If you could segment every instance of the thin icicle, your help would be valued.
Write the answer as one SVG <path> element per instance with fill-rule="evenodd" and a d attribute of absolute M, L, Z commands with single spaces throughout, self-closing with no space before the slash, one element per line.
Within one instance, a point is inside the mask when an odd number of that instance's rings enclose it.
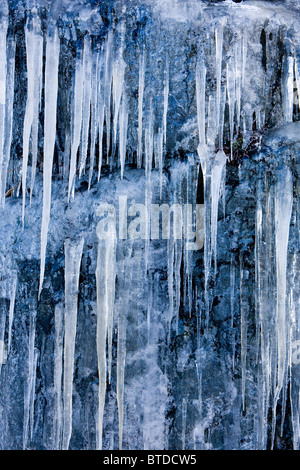
<path fill-rule="evenodd" d="M 100 450 L 102 449 L 103 417 L 105 401 L 107 377 L 107 368 L 109 382 L 111 378 L 112 342 L 113 320 L 115 294 L 115 276 L 116 244 L 115 221 L 115 215 L 114 208 L 108 207 L 109 218 L 111 223 L 105 240 L 100 239 L 98 245 L 98 253 L 96 273 L 97 297 L 97 348 L 98 366 L 99 384 L 98 407 L 98 432 L 97 445 Z M 107 354 L 106 347 L 108 341 L 108 368 L 106 357 Z"/>
<path fill-rule="evenodd" d="M 238 131 L 240 126 L 241 106 L 241 98 L 242 76 L 242 69 L 243 65 L 242 50 L 242 38 L 239 38 L 235 46 L 235 72 L 236 94 L 236 111 L 237 133 Z"/>
<path fill-rule="evenodd" d="M 126 156 L 127 136 L 128 118 L 128 110 L 126 93 L 124 92 L 123 91 L 122 104 L 121 102 L 119 121 L 119 151 L 120 155 L 121 173 L 121 179 L 123 179 L 124 171 Z"/>
<path fill-rule="evenodd" d="M 26 54 L 28 83 L 27 88 L 27 98 L 24 122 L 23 135 L 23 156 L 22 179 L 23 202 L 22 215 L 22 221 L 24 227 L 25 209 L 25 204 L 27 188 L 27 171 L 29 152 L 30 134 L 32 143 L 32 167 L 31 190 L 33 189 L 34 179 L 37 159 L 38 139 L 38 119 L 41 95 L 42 77 L 43 42 L 40 19 L 35 15 L 31 20 L 28 20 L 25 29 Z"/>
<path fill-rule="evenodd" d="M 145 48 L 144 45 L 140 53 L 139 72 L 139 85 L 138 108 L 138 142 L 137 161 L 137 165 L 140 169 L 142 165 L 142 154 L 143 150 L 142 146 L 143 124 L 143 99 L 144 95 L 145 77 Z"/>
<path fill-rule="evenodd" d="M 126 64 L 123 58 L 124 45 L 125 37 L 125 23 L 122 23 L 121 28 L 121 43 L 117 59 L 113 62 L 113 103 L 114 107 L 113 130 L 113 153 L 115 150 L 117 139 L 117 127 L 122 96 L 124 83 Z"/>
<path fill-rule="evenodd" d="M 11 282 L 10 291 L 10 299 L 9 316 L 8 337 L 8 353 L 9 355 L 11 344 L 12 333 L 12 329 L 14 314 L 15 303 L 17 284 L 17 275 L 15 275 L 12 280 Z"/>
<path fill-rule="evenodd" d="M 98 72 L 98 81 L 99 85 L 98 94 L 98 105 L 99 127 L 99 138 L 98 173 L 98 181 L 99 181 L 101 174 L 102 163 L 103 157 L 103 135 L 104 123 L 105 107 L 105 103 L 104 96 L 105 87 L 102 87 L 102 73 L 104 66 L 104 61 L 103 52 L 101 51 L 100 65 Z"/>
<path fill-rule="evenodd" d="M 69 238 L 65 242 L 65 325 L 64 348 L 64 378 L 63 401 L 63 429 L 62 450 L 68 450 L 72 433 L 72 397 L 73 385 L 75 344 L 77 323 L 78 299 L 79 279 L 81 262 L 84 243 L 84 239 L 82 238 L 73 243 Z"/>
<path fill-rule="evenodd" d="M 74 198 L 75 190 L 75 186 L 76 164 L 78 149 L 80 144 L 80 140 L 82 125 L 83 101 L 83 90 L 84 72 L 82 60 L 82 54 L 80 51 L 76 60 L 75 73 L 74 94 L 73 98 L 72 131 L 72 139 L 71 154 L 70 165 L 69 178 L 68 197 L 68 201 L 70 201 L 70 197 Z"/>
<path fill-rule="evenodd" d="M 63 320 L 63 306 L 60 304 L 55 307 L 55 332 L 54 355 L 54 410 L 53 433 L 53 450 L 61 450 L 62 428 L 63 409 L 62 396 L 62 381 L 63 359 L 63 339 L 64 335 Z"/>
<path fill-rule="evenodd" d="M 99 110 L 99 95 L 102 90 L 99 90 L 100 86 L 100 80 L 101 78 L 99 70 L 101 66 L 100 52 L 94 52 L 92 59 L 92 79 L 91 102 L 91 141 L 90 160 L 89 181 L 89 185 L 88 190 L 90 190 L 93 174 L 94 169 L 95 151 L 96 144 L 97 134 L 99 130 L 99 118 L 98 114 Z"/>
<path fill-rule="evenodd" d="M 89 36 L 85 36 L 84 42 L 83 63 L 83 93 L 82 116 L 82 134 L 80 154 L 79 177 L 80 178 L 84 172 L 87 158 L 88 145 L 89 131 L 90 120 L 91 106 L 91 99 L 92 85 L 91 81 L 92 75 L 92 61 L 91 44 L 91 40 Z"/>
<path fill-rule="evenodd" d="M 158 166 L 159 170 L 160 191 L 160 200 L 162 197 L 162 192 L 163 172 L 163 164 L 164 166 L 163 157 L 163 133 L 161 127 L 158 132 L 159 133 L 155 135 L 154 142 L 155 163 L 155 167 L 157 168 Z"/>
<path fill-rule="evenodd" d="M 235 77 L 233 60 L 229 58 L 229 62 L 227 64 L 227 91 L 229 111 L 229 116 L 230 138 L 231 160 L 233 157 L 233 144 L 234 124 L 234 120 L 235 98 Z"/>
<path fill-rule="evenodd" d="M 41 235 L 41 268 L 40 273 L 39 298 L 42 290 L 44 277 L 46 252 L 48 232 L 50 218 L 51 198 L 51 193 L 52 171 L 56 132 L 56 119 L 57 103 L 58 81 L 58 68 L 60 44 L 56 27 L 53 32 L 48 31 L 46 43 L 46 55 L 45 78 L 45 111 L 44 134 L 44 157 L 43 180 L 43 205 Z"/>
<path fill-rule="evenodd" d="M 164 145 L 166 149 L 167 135 L 167 116 L 168 110 L 169 90 L 169 59 L 167 55 L 166 60 L 165 76 L 164 83 L 164 97 L 163 118 L 163 127 Z"/>
<path fill-rule="evenodd" d="M 104 95 L 105 117 L 106 124 L 107 152 L 107 163 L 110 150 L 111 126 L 111 93 L 112 87 L 113 65 L 113 34 L 111 30 L 110 30 L 106 41 L 105 50 L 104 80 Z"/>
<path fill-rule="evenodd" d="M 3 154 L 2 169 L 0 172 L 1 176 L 0 185 L 0 204 L 3 208 L 5 204 L 5 195 L 7 183 L 7 177 L 8 169 L 10 158 L 12 137 L 13 119 L 14 90 L 15 66 L 15 51 L 16 47 L 15 40 L 12 36 L 8 40 L 7 65 L 6 88 L 6 98 L 5 121 L 4 141 Z"/>

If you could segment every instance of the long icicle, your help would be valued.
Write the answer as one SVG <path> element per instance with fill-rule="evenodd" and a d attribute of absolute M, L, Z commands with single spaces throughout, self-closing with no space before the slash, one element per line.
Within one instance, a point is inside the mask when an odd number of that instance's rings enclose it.
<path fill-rule="evenodd" d="M 74 93 L 73 100 L 72 139 L 71 154 L 70 167 L 69 178 L 68 197 L 68 201 L 70 201 L 70 197 L 74 198 L 75 190 L 75 184 L 76 166 L 77 154 L 80 143 L 80 139 L 82 126 L 83 98 L 83 85 L 84 75 L 82 59 L 82 54 L 79 50 L 78 55 L 76 61 L 75 74 Z"/>
<path fill-rule="evenodd" d="M 26 54 L 28 83 L 27 90 L 27 98 L 24 122 L 23 135 L 23 156 L 22 179 L 23 206 L 22 209 L 22 222 L 24 228 L 25 208 L 25 204 L 27 188 L 27 171 L 29 152 L 30 135 L 32 135 L 32 170 L 31 189 L 33 189 L 34 177 L 37 159 L 38 137 L 38 117 L 41 93 L 42 71 L 43 39 L 40 19 L 35 15 L 32 20 L 28 20 L 25 29 Z"/>
<path fill-rule="evenodd" d="M 12 136 L 13 124 L 13 112 L 14 96 L 15 62 L 15 54 L 16 46 L 15 39 L 11 36 L 8 40 L 7 67 L 6 84 L 6 98 L 5 121 L 4 141 L 3 154 L 2 168 L 0 172 L 1 176 L 0 185 L 1 190 L 0 193 L 0 204 L 3 208 L 5 204 L 5 197 L 7 181 L 7 176 L 10 159 L 11 149 Z"/>
<path fill-rule="evenodd" d="M 140 53 L 139 68 L 139 85 L 138 108 L 138 141 L 137 160 L 137 164 L 138 168 L 142 168 L 142 156 L 143 148 L 142 144 L 143 126 L 143 101 L 144 97 L 145 77 L 145 48 L 144 45 Z"/>
<path fill-rule="evenodd" d="M 83 172 L 84 173 L 86 164 L 88 147 L 89 131 L 90 118 L 91 110 L 91 102 L 92 84 L 91 80 L 92 76 L 92 61 L 91 44 L 91 40 L 89 36 L 85 36 L 84 43 L 83 66 L 83 81 L 84 85 L 83 92 L 82 119 L 82 139 L 80 153 L 79 178 L 81 178 Z"/>
<path fill-rule="evenodd" d="M 51 198 L 51 193 L 52 171 L 56 132 L 56 119 L 57 103 L 58 81 L 58 70 L 60 43 L 56 26 L 52 32 L 48 30 L 46 46 L 45 86 L 45 112 L 44 135 L 44 158 L 43 181 L 43 208 L 42 217 L 41 240 L 41 268 L 40 273 L 39 298 L 42 290 L 44 277 L 46 252 L 48 232 L 50 218 Z"/>
<path fill-rule="evenodd" d="M 64 348 L 64 377 L 63 400 L 63 431 L 62 450 L 68 450 L 72 433 L 72 396 L 73 386 L 74 364 L 75 344 L 77 324 L 78 296 L 80 268 L 84 243 L 84 239 L 82 238 L 73 243 L 69 238 L 65 242 L 65 325 Z"/>
<path fill-rule="evenodd" d="M 103 417 L 105 401 L 107 377 L 107 368 L 108 370 L 108 378 L 110 382 L 110 376 L 112 352 L 112 344 L 113 316 L 115 296 L 115 274 L 116 244 L 115 221 L 115 215 L 114 210 L 110 211 L 111 207 L 107 207 L 111 224 L 105 240 L 99 238 L 96 274 L 97 296 L 97 347 L 98 367 L 99 383 L 98 406 L 98 424 L 97 449 L 102 450 Z M 108 367 L 106 357 L 106 345 L 108 341 Z M 100 238 L 104 234 L 99 234 Z"/>

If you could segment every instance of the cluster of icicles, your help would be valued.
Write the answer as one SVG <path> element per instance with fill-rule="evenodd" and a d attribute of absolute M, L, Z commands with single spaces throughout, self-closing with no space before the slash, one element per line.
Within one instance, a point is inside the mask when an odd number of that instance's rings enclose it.
<path fill-rule="evenodd" d="M 86 171 L 88 153 L 90 157 L 88 180 L 90 189 L 94 172 L 96 142 L 99 141 L 98 176 L 100 180 L 102 159 L 102 141 L 106 124 L 107 154 L 115 155 L 117 142 L 122 179 L 125 168 L 129 109 L 124 83 L 126 66 L 124 59 L 125 37 L 125 23 L 121 23 L 121 38 L 117 54 L 115 52 L 113 31 L 109 32 L 100 50 L 93 51 L 89 35 L 85 36 L 83 50 L 77 51 L 73 93 L 72 131 L 65 161 L 69 169 L 68 200 L 74 198 L 77 171 L 80 178 Z M 207 318 L 210 308 L 209 280 L 217 274 L 217 226 L 219 198 L 225 183 L 226 156 L 223 150 L 224 109 L 227 101 L 229 110 L 231 151 L 235 128 L 241 128 L 241 98 L 244 85 L 247 44 L 245 35 L 237 39 L 235 57 L 226 64 L 227 83 L 222 83 L 223 24 L 215 29 L 216 73 L 216 89 L 207 97 L 205 59 L 199 55 L 196 73 L 196 93 L 199 143 L 198 152 L 204 177 L 205 209 L 205 247 L 204 251 L 205 273 L 205 308 Z M 286 278 L 287 248 L 293 196 L 291 173 L 285 168 L 279 176 L 274 197 L 275 209 L 277 293 L 276 318 L 273 322 L 273 335 L 268 323 L 264 278 L 268 255 L 264 246 L 266 222 L 261 199 L 268 198 L 267 204 L 271 204 L 271 195 L 259 190 L 256 226 L 257 284 L 257 297 L 260 338 L 262 395 L 261 408 L 261 448 L 266 445 L 269 404 L 273 396 L 274 423 L 280 393 L 286 394 L 290 364 L 290 333 L 286 328 Z M 42 32 L 40 19 L 33 11 L 25 26 L 27 73 L 27 98 L 23 131 L 23 150 L 22 183 L 23 207 L 22 217 L 24 226 L 28 177 L 27 173 L 31 141 L 31 164 L 30 198 L 34 188 L 38 151 L 38 125 L 42 87 L 45 95 L 43 170 L 43 203 L 41 237 L 41 262 L 39 296 L 43 286 L 47 241 L 50 218 L 53 160 L 56 136 L 56 126 L 60 45 L 57 27 L 49 24 L 45 40 Z M 53 448 L 68 449 L 72 433 L 72 397 L 79 277 L 84 240 L 80 239 L 77 243 L 65 242 L 65 308 L 58 306 L 55 311 L 55 369 L 54 378 L 55 415 Z M 107 380 L 110 380 L 112 356 L 111 352 L 115 293 L 116 242 L 114 237 L 103 244 L 99 243 L 96 275 L 98 307 L 97 342 L 99 381 L 99 403 L 97 448 L 102 449 L 103 419 Z M 8 20 L 3 16 L 0 31 L 0 158 L 1 175 L 0 184 L 1 206 L 5 201 L 12 134 L 14 92 L 15 44 L 13 36 L 7 37 Z M 140 66 L 138 91 L 137 164 L 140 169 L 144 161 L 147 182 L 151 176 L 153 156 L 162 176 L 167 136 L 167 120 L 169 89 L 169 74 L 168 61 L 165 68 L 163 113 L 158 133 L 154 134 L 154 114 L 151 108 L 145 121 L 143 116 L 146 56 L 144 47 L 140 52 Z M 30 324 L 29 377 L 25 392 L 23 446 L 27 447 L 33 427 L 35 382 L 37 355 L 34 348 L 35 324 L 35 318 Z M 122 447 L 124 383 L 126 340 L 125 317 L 119 320 L 117 374 L 117 391 L 119 414 L 119 440 Z M 286 56 L 283 74 L 283 111 L 285 122 L 293 121 L 294 75 L 300 87 L 300 71 L 292 56 Z M 247 323 L 246 309 L 241 308 L 242 396 L 245 403 L 246 383 Z M 295 449 L 299 447 L 299 394 L 293 391 L 296 401 L 293 405 L 293 420 Z M 173 276 L 174 246 L 168 263 L 170 304 L 173 304 Z M 9 319 L 10 343 L 16 285 L 14 280 L 11 289 L 11 306 Z M 270 343 L 274 337 L 277 345 L 276 354 L 270 350 Z M 146 184 L 145 199 L 151 200 L 150 184 Z M 43 47 L 46 42 L 45 73 L 43 78 Z M 233 266 L 231 273 L 231 284 L 234 291 L 235 277 Z M 214 153 L 216 140 L 220 151 Z M 295 301 L 291 293 L 290 303 L 294 305 Z"/>

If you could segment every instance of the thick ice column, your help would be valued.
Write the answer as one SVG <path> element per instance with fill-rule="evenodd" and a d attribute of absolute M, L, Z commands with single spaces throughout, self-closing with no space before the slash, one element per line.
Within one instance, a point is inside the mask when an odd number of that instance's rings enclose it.
<path fill-rule="evenodd" d="M 69 238 L 65 242 L 65 313 L 64 358 L 64 367 L 63 410 L 63 431 L 62 450 L 68 450 L 72 433 L 72 395 L 73 385 L 74 363 L 75 345 L 77 322 L 78 300 L 78 296 L 80 269 L 84 242 L 83 237 L 73 243 Z"/>
<path fill-rule="evenodd" d="M 14 37 L 11 36 L 8 40 L 7 47 L 7 64 L 6 87 L 6 97 L 5 120 L 4 140 L 3 155 L 2 167 L 0 173 L 0 205 L 4 208 L 5 200 L 5 195 L 7 183 L 7 175 L 10 158 L 12 135 L 14 94 L 15 59 L 15 52 L 16 46 Z"/>
<path fill-rule="evenodd" d="M 27 85 L 27 98 L 24 122 L 23 135 L 23 156 L 22 179 L 23 203 L 22 219 L 24 226 L 25 208 L 25 203 L 27 188 L 27 171 L 29 151 L 30 135 L 32 143 L 32 167 L 31 190 L 33 189 L 37 158 L 38 142 L 38 129 L 40 101 L 41 96 L 42 78 L 43 41 L 40 19 L 34 15 L 32 19 L 28 19 L 25 29 L 26 55 L 28 84 Z"/>
<path fill-rule="evenodd" d="M 40 274 L 39 297 L 43 286 L 47 241 L 48 231 L 50 219 L 51 197 L 51 188 L 53 161 L 56 133 L 56 121 L 58 82 L 58 71 L 60 44 L 56 27 L 48 31 L 46 42 L 46 55 L 45 78 L 45 110 L 44 133 L 44 156 L 43 179 L 43 205 L 41 235 L 41 265 Z"/>
<path fill-rule="evenodd" d="M 145 78 L 145 48 L 144 45 L 140 52 L 139 67 L 139 85 L 138 108 L 138 142 L 137 161 L 137 165 L 140 169 L 142 165 L 142 155 L 143 149 L 142 145 L 143 125 L 143 100 L 144 96 Z"/>
<path fill-rule="evenodd" d="M 107 377 L 107 368 L 108 370 L 108 378 L 110 382 L 110 377 L 112 353 L 112 341 L 113 321 L 115 294 L 115 284 L 116 274 L 115 270 L 116 254 L 116 230 L 115 211 L 113 207 L 107 206 L 108 218 L 108 231 L 100 230 L 101 221 L 97 228 L 97 234 L 99 238 L 96 274 L 97 298 L 97 348 L 98 366 L 99 384 L 98 407 L 98 430 L 97 447 L 102 450 L 103 417 L 105 401 Z M 103 206 L 101 205 L 97 214 L 99 216 L 104 216 L 106 211 L 103 212 Z M 107 342 L 108 344 L 108 367 L 107 364 Z"/>
<path fill-rule="evenodd" d="M 293 181 L 291 172 L 288 167 L 284 167 L 277 172 L 277 176 L 275 200 L 275 231 L 276 253 L 276 273 L 277 295 L 276 309 L 277 337 L 277 377 L 273 413 L 273 417 L 276 412 L 277 403 L 281 392 L 285 395 L 284 385 L 286 387 L 286 375 L 288 372 L 287 364 L 288 354 L 287 347 L 288 343 L 287 338 L 287 326 L 286 297 L 287 291 L 287 252 L 289 237 L 289 232 L 293 201 Z"/>
<path fill-rule="evenodd" d="M 224 177 L 224 170 L 226 163 L 227 158 L 225 154 L 222 150 L 219 150 L 214 159 L 212 163 L 211 176 L 211 256 L 214 255 L 214 263 L 215 275 L 217 270 L 217 236 L 218 214 L 219 201 L 220 197 L 220 193 L 222 185 L 222 177 Z"/>
<path fill-rule="evenodd" d="M 54 409 L 53 432 L 53 441 L 52 445 L 54 450 L 58 450 L 61 449 L 62 439 L 63 408 L 62 395 L 62 383 L 63 361 L 63 340 L 64 336 L 63 315 L 63 305 L 60 304 L 55 307 L 55 332 L 54 355 Z"/>
<path fill-rule="evenodd" d="M 84 174 L 87 157 L 89 134 L 90 123 L 91 105 L 91 101 L 92 85 L 91 81 L 92 75 L 92 59 L 91 44 L 91 40 L 89 36 L 85 36 L 84 42 L 83 63 L 83 94 L 82 117 L 82 139 L 80 151 L 79 177 L 80 179 L 83 172 Z"/>

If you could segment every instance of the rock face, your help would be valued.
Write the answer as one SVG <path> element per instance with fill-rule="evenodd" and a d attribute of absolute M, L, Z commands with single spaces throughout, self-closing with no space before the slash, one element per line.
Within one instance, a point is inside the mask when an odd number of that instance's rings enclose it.
<path fill-rule="evenodd" d="M 34 1 L 0 0 L 0 210 L 0 395 L 1 449 L 300 449 L 300 364 L 299 177 L 300 16 L 298 1 L 155 1 Z"/>

